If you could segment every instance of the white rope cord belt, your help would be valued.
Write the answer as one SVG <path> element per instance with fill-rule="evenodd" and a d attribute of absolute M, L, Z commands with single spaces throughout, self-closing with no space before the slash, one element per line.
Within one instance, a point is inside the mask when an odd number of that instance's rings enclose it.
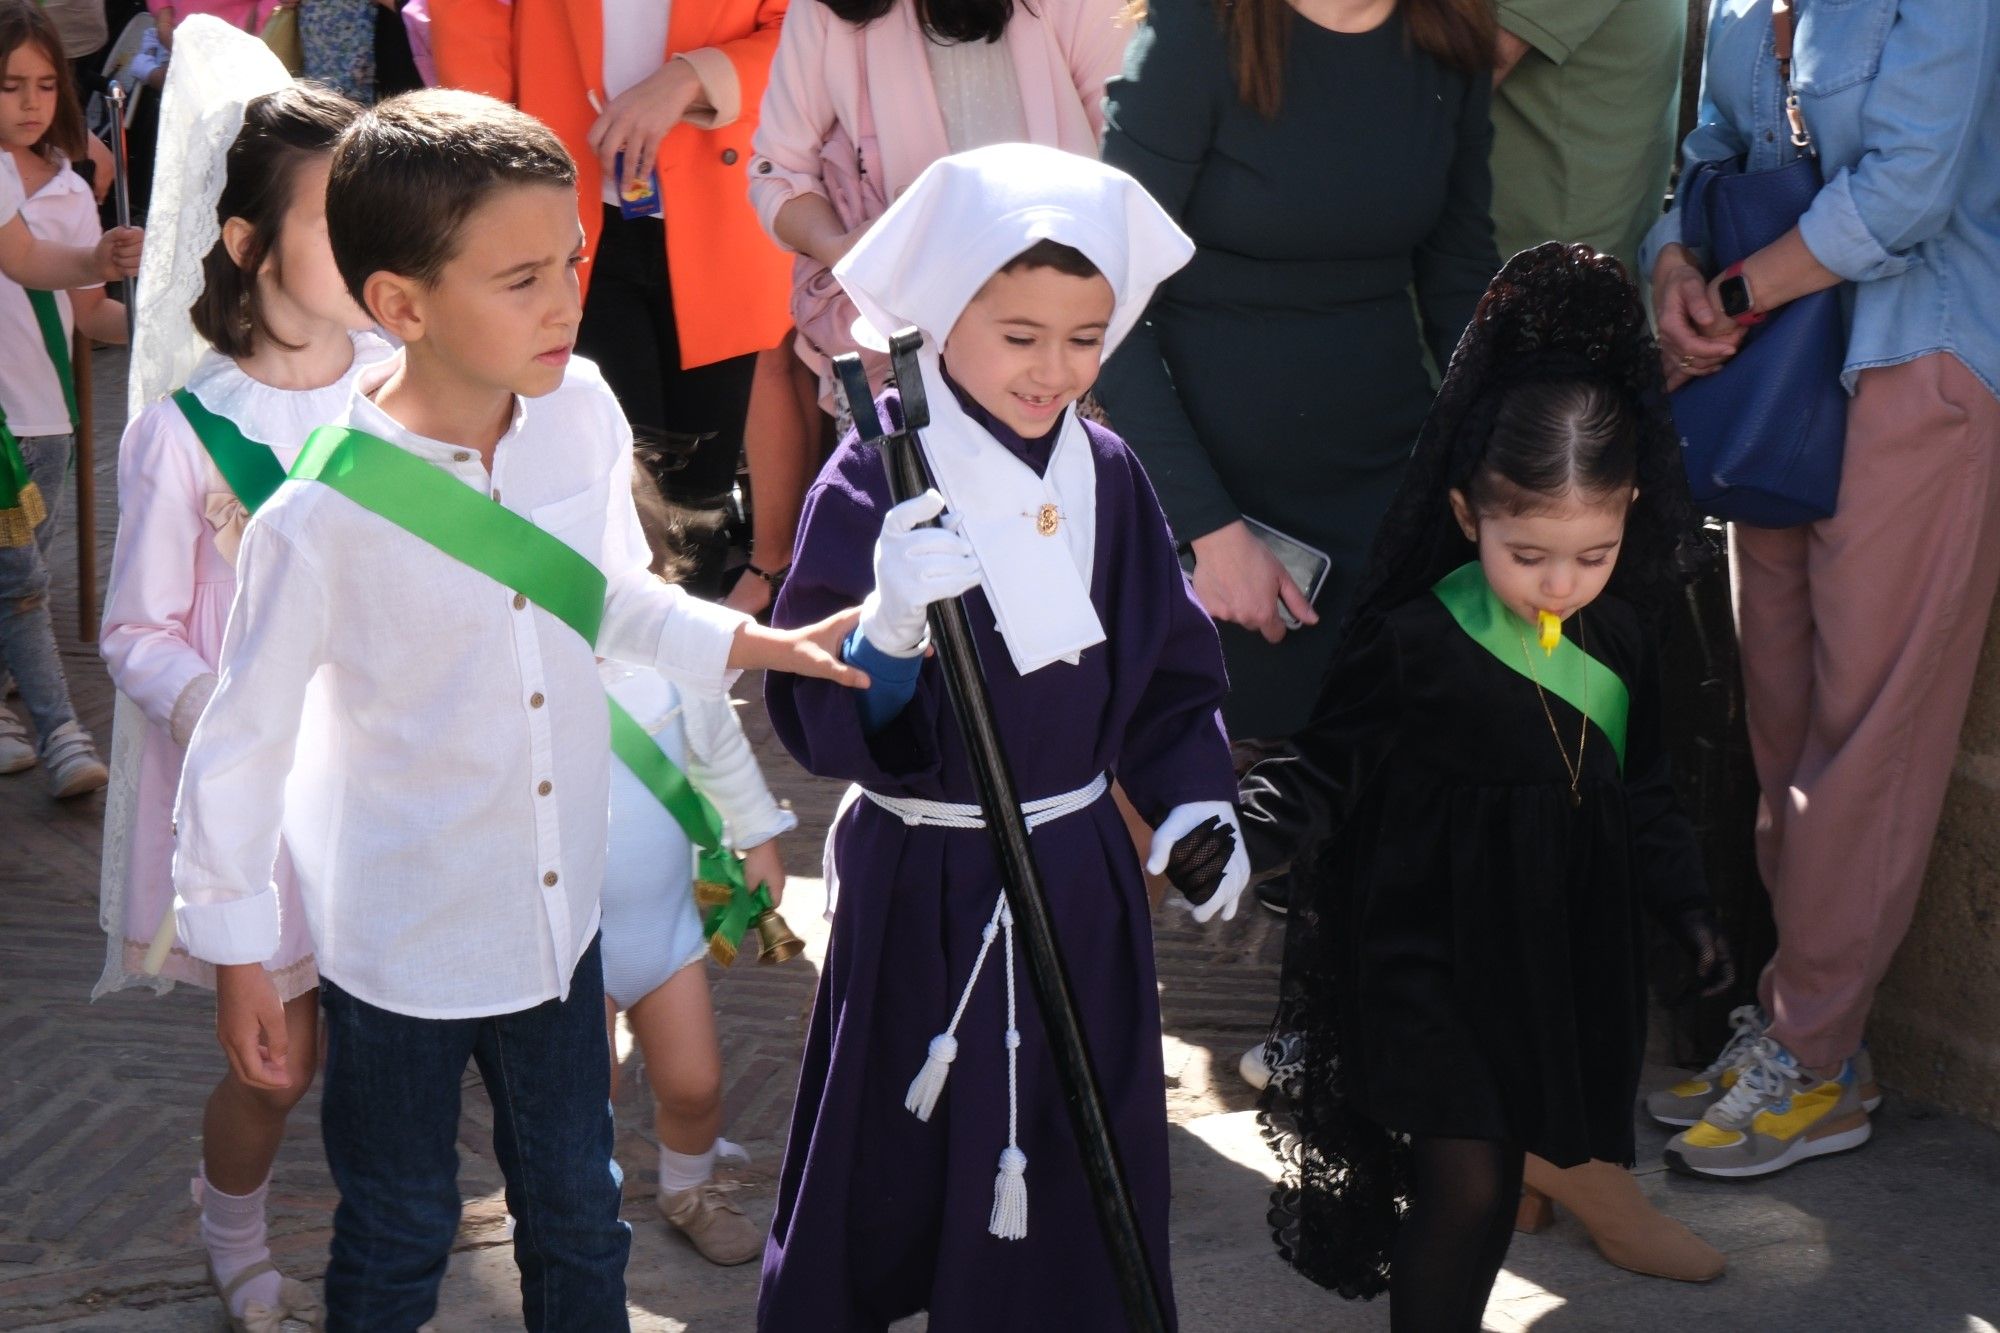
<path fill-rule="evenodd" d="M 862 796 L 902 820 L 906 825 L 975 830 L 988 827 L 983 810 L 980 806 L 880 794 L 862 787 Z M 1100 773 L 1092 782 L 1071 792 L 1023 803 L 1021 811 L 1029 830 L 1088 808 L 1104 796 L 1109 786 L 1108 775 Z"/>
<path fill-rule="evenodd" d="M 905 1106 L 921 1120 L 929 1121 L 958 1050 L 956 1033 L 997 936 L 1003 938 L 1006 981 L 1006 1027 L 1004 1036 L 1008 1065 L 1008 1142 L 1001 1155 L 988 1231 L 1002 1239 L 1021 1240 L 1027 1233 L 1026 1158 L 1018 1145 L 1018 1051 L 1022 1040 L 1017 1023 L 1014 921 L 1003 890 L 983 931 L 981 945 L 947 1028 L 929 1042 L 927 1058 L 907 1091 Z M 979 806 L 881 795 L 863 788 L 865 797 L 909 825 L 981 830 L 987 826 L 983 811 Z M 1021 810 L 1029 830 L 1091 807 L 1106 794 L 1110 781 L 1102 772 L 1090 784 L 1071 792 L 1022 804 Z"/>

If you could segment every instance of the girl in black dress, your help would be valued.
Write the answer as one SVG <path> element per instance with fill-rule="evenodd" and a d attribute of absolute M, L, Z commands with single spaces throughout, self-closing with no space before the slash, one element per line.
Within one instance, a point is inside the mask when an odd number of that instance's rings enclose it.
<path fill-rule="evenodd" d="M 1289 1034 L 1264 1103 L 1263 1124 L 1288 1167 L 1272 1216 L 1281 1252 L 1306 1275 L 1349 1296 L 1371 1296 L 1393 1282 L 1392 1326 L 1399 1330 L 1475 1330 L 1508 1245 L 1527 1151 L 1561 1166 L 1634 1159 L 1632 1115 L 1646 1032 L 1639 909 L 1643 905 L 1694 952 L 1704 988 L 1726 986 L 1731 968 L 1708 902 L 1692 828 L 1675 803 L 1662 742 L 1653 631 L 1699 551 L 1653 341 L 1637 296 L 1614 259 L 1551 243 L 1515 256 L 1492 282 L 1463 338 L 1382 531 L 1313 718 L 1289 753 L 1256 766 L 1243 783 L 1244 833 L 1257 870 L 1294 859 L 1301 892 L 1289 925 L 1279 1032 Z"/>

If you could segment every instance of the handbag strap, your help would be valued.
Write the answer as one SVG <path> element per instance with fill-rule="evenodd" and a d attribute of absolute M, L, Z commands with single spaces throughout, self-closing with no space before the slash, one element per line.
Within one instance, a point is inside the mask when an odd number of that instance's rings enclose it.
<path fill-rule="evenodd" d="M 1794 39 L 1794 0 L 1772 0 L 1773 47 L 1778 73 L 1784 96 L 1784 112 L 1789 127 L 1792 144 L 1804 153 L 1813 152 L 1812 138 L 1804 120 L 1800 99 L 1792 79 Z"/>

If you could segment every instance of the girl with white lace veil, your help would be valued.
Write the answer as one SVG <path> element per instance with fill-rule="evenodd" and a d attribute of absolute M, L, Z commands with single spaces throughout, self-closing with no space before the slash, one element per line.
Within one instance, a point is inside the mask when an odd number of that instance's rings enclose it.
<path fill-rule="evenodd" d="M 338 277 L 325 232 L 325 191 L 333 141 L 361 109 L 335 92 L 293 81 L 262 43 L 217 20 L 196 16 L 179 27 L 164 98 L 151 218 L 156 239 L 141 270 L 129 402 L 133 414 L 119 453 L 120 524 L 99 645 L 119 694 L 103 859 L 101 922 L 108 935 L 107 963 L 94 995 L 137 984 L 163 991 L 179 980 L 213 988 L 213 970 L 174 945 L 173 808 L 185 747 L 211 692 L 235 586 L 235 557 L 249 513 L 288 468 L 310 431 L 339 415 L 358 370 L 388 354 Z M 211 1271 L 235 1330 L 276 1331 L 286 1317 L 318 1323 L 318 1303 L 306 1287 L 274 1271 L 266 1242 L 264 1201 L 285 1121 L 317 1069 L 317 972 L 288 854 L 281 849 L 273 874 L 281 903 L 282 945 L 269 966 L 286 1006 L 294 1079 L 281 1091 L 255 1089 L 228 1070 L 206 1104 L 202 1170 L 192 1183 Z"/>

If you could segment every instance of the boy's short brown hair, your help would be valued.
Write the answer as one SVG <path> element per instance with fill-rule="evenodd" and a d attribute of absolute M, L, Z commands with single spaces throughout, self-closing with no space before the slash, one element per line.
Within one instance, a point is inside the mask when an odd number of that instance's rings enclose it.
<path fill-rule="evenodd" d="M 385 271 L 429 285 L 457 252 L 464 221 L 494 190 L 507 185 L 539 184 L 574 189 L 575 163 L 556 135 L 539 120 L 495 99 L 460 90 L 429 89 L 389 98 L 359 117 L 336 143 L 328 188 L 327 220 L 334 259 L 353 297 L 367 309 L 363 289 L 370 275 Z"/>

